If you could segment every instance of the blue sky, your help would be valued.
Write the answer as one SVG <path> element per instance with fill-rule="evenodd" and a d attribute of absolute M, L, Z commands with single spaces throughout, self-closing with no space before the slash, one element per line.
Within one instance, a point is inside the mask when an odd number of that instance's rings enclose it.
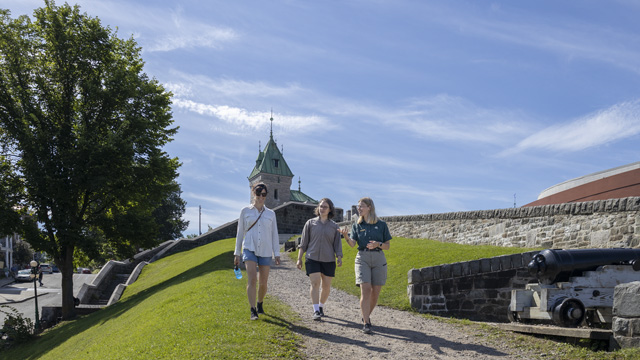
<path fill-rule="evenodd" d="M 270 113 L 273 108 L 273 134 L 295 176 L 294 189 L 300 176 L 302 191 L 314 198 L 328 197 L 345 209 L 365 195 L 374 198 L 379 215 L 406 215 L 507 208 L 521 205 L 534 201 L 541 191 L 562 181 L 638 161 L 640 124 L 640 1 L 408 1 L 402 0 L 354 1 L 270 1 L 78 0 L 82 11 L 99 18 L 124 38 L 133 36 L 143 49 L 145 72 L 173 92 L 173 116 L 180 130 L 166 152 L 182 161 L 179 179 L 187 205 L 186 219 L 192 222 L 184 235 L 198 233 L 198 207 L 202 205 L 202 231 L 235 219 L 249 200 L 248 179 L 261 146 L 269 140 Z M 29 0 L 0 0 L 0 7 L 10 9 L 13 17 L 30 13 L 45 2 Z"/>

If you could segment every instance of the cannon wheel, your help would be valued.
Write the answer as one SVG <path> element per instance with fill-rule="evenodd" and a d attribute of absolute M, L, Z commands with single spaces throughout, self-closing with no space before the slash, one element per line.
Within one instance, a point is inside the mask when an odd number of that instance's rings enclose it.
<path fill-rule="evenodd" d="M 586 314 L 584 306 L 580 301 L 576 299 L 565 298 L 557 301 L 553 311 L 553 320 L 557 325 L 567 327 L 576 327 L 582 323 Z"/>

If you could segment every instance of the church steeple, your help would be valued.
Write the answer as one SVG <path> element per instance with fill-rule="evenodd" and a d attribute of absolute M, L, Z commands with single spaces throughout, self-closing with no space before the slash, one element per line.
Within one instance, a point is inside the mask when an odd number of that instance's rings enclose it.
<path fill-rule="evenodd" d="M 255 183 L 262 182 L 266 184 L 269 191 L 266 202 L 267 207 L 272 208 L 289 201 L 291 197 L 290 191 L 292 180 L 294 176 L 284 158 L 282 153 L 278 148 L 273 136 L 273 112 L 271 112 L 270 123 L 270 137 L 268 142 L 262 151 L 259 151 L 255 166 L 248 178 L 251 188 Z"/>

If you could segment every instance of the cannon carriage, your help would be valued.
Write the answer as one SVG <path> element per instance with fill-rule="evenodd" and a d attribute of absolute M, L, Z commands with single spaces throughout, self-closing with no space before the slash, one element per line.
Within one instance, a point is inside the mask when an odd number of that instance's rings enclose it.
<path fill-rule="evenodd" d="M 508 316 L 512 322 L 534 322 L 551 323 L 565 327 L 575 327 L 583 324 L 592 327 L 611 328 L 612 318 L 613 296 L 616 285 L 640 280 L 640 249 L 592 249 L 562 250 L 546 249 L 536 255 L 528 265 L 528 272 L 538 279 L 538 283 L 527 284 L 524 290 L 512 290 Z"/>

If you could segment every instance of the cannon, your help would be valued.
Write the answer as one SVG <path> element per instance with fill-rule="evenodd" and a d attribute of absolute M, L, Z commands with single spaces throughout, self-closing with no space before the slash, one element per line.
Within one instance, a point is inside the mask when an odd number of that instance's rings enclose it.
<path fill-rule="evenodd" d="M 600 266 L 618 264 L 628 264 L 632 265 L 634 270 L 640 270 L 640 249 L 630 249 L 616 248 L 614 249 L 587 249 L 565 250 L 556 250 L 550 249 L 544 250 L 534 256 L 532 261 L 528 265 L 528 270 L 531 275 L 537 277 L 538 281 L 543 284 L 551 284 L 561 281 L 567 281 L 570 276 L 580 273 L 584 271 L 595 270 Z"/>
<path fill-rule="evenodd" d="M 538 283 L 527 284 L 524 290 L 512 290 L 508 316 L 512 322 L 550 322 L 565 327 L 574 327 L 584 324 L 591 327 L 610 327 L 612 320 L 613 294 L 615 286 L 624 283 L 640 280 L 640 249 L 590 249 L 562 250 L 546 249 L 537 254 L 527 266 L 529 273 L 537 278 Z"/>

